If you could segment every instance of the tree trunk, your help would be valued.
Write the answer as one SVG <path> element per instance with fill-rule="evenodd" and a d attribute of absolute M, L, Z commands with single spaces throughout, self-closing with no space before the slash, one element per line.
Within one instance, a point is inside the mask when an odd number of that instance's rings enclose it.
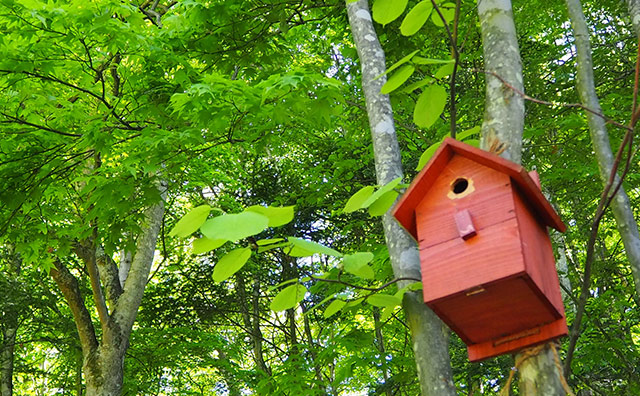
<path fill-rule="evenodd" d="M 633 27 L 637 37 L 640 38 L 640 0 L 626 0 Z"/>
<path fill-rule="evenodd" d="M 589 31 L 582 8 L 580 0 L 566 0 L 577 50 L 577 89 L 582 104 L 598 113 L 602 112 L 596 92 L 593 73 L 592 52 L 589 39 Z M 634 279 L 636 294 L 640 297 L 640 236 L 628 196 L 621 186 L 611 204 L 611 208 L 615 218 L 618 230 L 621 235 L 626 255 L 629 261 Z M 610 144 L 605 120 L 587 111 L 586 115 L 594 150 L 598 164 L 601 180 L 605 186 L 611 174 L 614 158 Z M 633 0 L 627 0 L 635 28 L 638 32 L 640 20 L 640 2 Z M 615 186 L 619 180 L 616 176 Z"/>
<path fill-rule="evenodd" d="M 389 376 L 386 359 L 386 353 L 383 334 L 382 333 L 382 325 L 380 321 L 380 309 L 374 306 L 373 311 L 374 324 L 375 332 L 376 346 L 380 354 L 380 360 L 382 373 L 385 384 L 389 381 Z M 392 389 L 386 388 L 384 393 L 388 396 L 392 396 L 393 394 Z"/>
<path fill-rule="evenodd" d="M 403 176 L 400 152 L 394 125 L 393 113 L 388 95 L 380 95 L 380 89 L 387 79 L 383 77 L 376 80 L 376 77 L 385 71 L 385 61 L 384 54 L 375 32 L 367 0 L 361 0 L 354 2 L 347 2 L 348 17 L 361 65 L 362 73 L 362 86 L 365 96 L 374 150 L 376 174 L 378 183 L 383 185 L 398 177 Z M 413 341 L 413 346 L 422 395 L 454 396 L 456 392 L 452 377 L 452 373 L 448 351 L 448 330 L 439 319 L 424 303 L 421 295 L 414 292 L 407 292 L 403 300 L 403 306 Z M 399 225 L 388 212 L 383 217 L 384 233 L 395 277 L 408 277 L 420 279 L 420 266 L 419 253 L 415 242 Z M 407 283 L 403 282 L 399 287 Z"/>
<path fill-rule="evenodd" d="M 16 337 L 19 325 L 19 308 L 13 309 L 10 308 L 4 312 L 0 328 L 2 329 L 2 342 L 0 345 L 0 396 L 13 396 L 13 375 Z M 8 269 L 7 274 L 9 281 L 18 283 L 17 279 L 20 275 L 21 269 L 21 263 L 20 259 L 14 252 L 12 246 L 8 246 Z"/>
<path fill-rule="evenodd" d="M 87 309 L 76 278 L 62 262 L 56 261 L 50 272 L 52 277 L 62 292 L 72 312 L 81 344 L 83 357 L 83 371 L 86 382 L 86 396 L 119 396 L 122 392 L 124 369 L 124 359 L 133 325 L 144 291 L 153 261 L 157 238 L 159 234 L 164 212 L 164 202 L 161 201 L 146 210 L 142 231 L 137 239 L 136 250 L 124 287 L 119 291 L 119 275 L 117 269 L 107 262 L 98 264 L 99 247 L 94 247 L 91 252 L 82 247 L 76 250 L 89 269 L 94 300 L 98 309 L 98 317 L 102 332 L 100 340 L 96 335 L 91 315 Z M 109 314 L 107 310 L 100 279 L 106 279 L 105 284 L 111 285 L 116 289 L 106 293 L 113 311 Z M 160 185 L 162 199 L 164 199 L 166 186 Z M 103 265 L 99 278 L 96 270 L 98 265 Z"/>
<path fill-rule="evenodd" d="M 18 325 L 17 317 L 12 316 L 3 318 L 4 326 L 2 344 L 2 348 L 0 351 L 0 396 L 13 396 L 13 384 L 12 380 L 13 376 L 15 342 Z"/>
<path fill-rule="evenodd" d="M 522 67 L 510 0 L 478 0 L 478 13 L 481 24 L 485 70 L 490 73 L 495 73 L 519 91 L 523 91 Z M 486 149 L 503 143 L 505 150 L 500 156 L 517 163 L 521 163 L 522 138 L 524 118 L 524 99 L 513 90 L 506 88 L 502 82 L 491 74 L 487 74 L 485 115 L 482 130 L 482 146 Z M 555 366 L 554 358 L 548 346 L 539 353 L 530 357 L 531 349 L 526 349 L 517 354 L 516 360 L 520 362 L 520 394 L 527 396 L 547 396 L 566 395 L 559 379 L 562 372 Z"/>

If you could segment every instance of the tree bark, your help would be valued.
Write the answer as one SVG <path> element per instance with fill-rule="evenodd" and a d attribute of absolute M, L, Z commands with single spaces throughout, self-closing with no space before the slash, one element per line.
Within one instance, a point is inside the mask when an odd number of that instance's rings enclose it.
<path fill-rule="evenodd" d="M 593 74 L 592 52 L 589 37 L 589 31 L 582 8 L 580 0 L 566 0 L 577 50 L 577 89 L 582 104 L 598 113 L 602 113 L 598 97 L 595 88 L 595 82 Z M 628 196 L 622 186 L 610 204 L 631 268 L 635 285 L 636 294 L 640 297 L 640 236 Z M 600 175 L 603 185 L 607 183 L 610 176 L 614 160 L 609 139 L 605 120 L 587 111 L 586 115 L 594 150 L 598 164 Z M 635 31 L 640 33 L 640 0 L 627 0 Z M 619 182 L 617 176 L 614 185 Z"/>
<path fill-rule="evenodd" d="M 522 67 L 510 0 L 478 0 L 478 12 L 481 28 L 485 70 L 497 74 L 519 91 L 523 91 Z M 500 80 L 491 74 L 486 74 L 486 94 L 484 119 L 482 127 L 482 147 L 487 150 L 495 140 L 506 144 L 506 149 L 501 156 L 516 163 L 521 163 L 522 138 L 524 119 L 524 99 L 512 90 L 506 88 Z"/>
<path fill-rule="evenodd" d="M 633 28 L 635 32 L 637 37 L 640 38 L 640 0 L 626 0 L 626 1 L 631 19 Z"/>
<path fill-rule="evenodd" d="M 4 318 L 3 319 L 3 325 L 2 342 L 0 352 L 0 396 L 13 396 L 13 375 L 14 361 L 15 343 L 18 326 L 17 316 L 11 314 Z"/>
<path fill-rule="evenodd" d="M 385 71 L 385 57 L 374 28 L 367 0 L 361 0 L 354 2 L 347 2 L 348 17 L 361 65 L 362 75 L 362 86 L 365 96 L 374 150 L 376 174 L 378 183 L 383 185 L 398 177 L 403 176 L 400 152 L 394 125 L 393 113 L 388 95 L 380 95 L 380 89 L 386 81 L 385 77 L 374 79 Z M 424 303 L 420 294 L 408 291 L 403 298 L 403 307 L 412 336 L 413 346 L 422 395 L 454 396 L 456 392 L 452 377 L 452 373 L 448 351 L 449 331 L 440 320 Z M 419 253 L 415 242 L 399 225 L 388 212 L 383 217 L 384 233 L 395 277 L 408 277 L 420 279 L 420 266 Z M 398 287 L 403 287 L 407 282 L 402 282 Z"/>
<path fill-rule="evenodd" d="M 0 396 L 13 396 L 13 376 L 15 353 L 15 347 L 16 337 L 19 326 L 20 308 L 15 305 L 10 305 L 8 309 L 3 312 L 3 316 L 0 325 L 2 339 L 0 345 Z M 7 270 L 6 274 L 10 283 L 19 284 L 22 264 L 20 257 L 15 252 L 13 246 L 9 245 L 7 248 Z"/>
<path fill-rule="evenodd" d="M 485 70 L 498 75 L 515 88 L 523 92 L 522 67 L 510 0 L 478 0 L 478 13 L 481 24 Z M 491 74 L 487 74 L 485 115 L 482 130 L 482 147 L 486 149 L 497 144 L 503 144 L 505 149 L 501 156 L 517 163 L 521 162 L 522 139 L 524 119 L 524 99 L 511 89 L 507 89 L 501 81 Z M 554 358 L 548 346 L 535 356 L 528 356 L 531 350 L 525 349 L 517 354 L 516 360 L 521 361 L 519 386 L 521 394 L 527 396 L 545 396 L 566 395 L 559 378 L 562 372 L 555 366 Z"/>
<path fill-rule="evenodd" d="M 99 316 L 102 331 L 101 338 L 97 338 L 91 315 L 86 307 L 76 278 L 60 261 L 56 261 L 50 274 L 62 292 L 71 309 L 81 342 L 83 357 L 83 370 L 86 383 L 86 395 L 91 396 L 117 396 L 122 394 L 124 363 L 124 357 L 128 346 L 133 324 L 139 308 L 152 264 L 156 245 L 164 213 L 164 203 L 162 200 L 146 210 L 143 227 L 136 244 L 136 251 L 122 293 L 106 294 L 113 309 L 110 314 L 104 310 L 106 306 L 101 290 L 101 285 L 97 276 L 93 276 L 92 290 L 97 306 L 103 306 L 103 311 Z M 98 268 L 95 251 L 93 256 L 84 252 L 79 253 L 88 266 L 94 265 Z M 110 285 L 117 290 L 119 283 L 118 272 L 108 268 L 109 279 L 117 281 Z M 161 186 L 161 194 L 164 200 L 166 186 Z"/>
<path fill-rule="evenodd" d="M 15 354 L 15 347 L 16 337 L 19 325 L 19 309 L 13 308 L 16 305 L 12 305 L 9 309 L 5 310 L 0 325 L 2 339 L 0 345 L 0 396 L 13 396 L 13 374 Z M 10 282 L 17 282 L 21 272 L 21 263 L 20 258 L 14 253 L 12 245 L 8 249 L 7 265 L 8 269 L 7 274 Z"/>

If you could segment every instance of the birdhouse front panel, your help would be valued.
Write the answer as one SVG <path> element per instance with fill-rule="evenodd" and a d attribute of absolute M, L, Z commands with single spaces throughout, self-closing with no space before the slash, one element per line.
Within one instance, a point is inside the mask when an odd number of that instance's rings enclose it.
<path fill-rule="evenodd" d="M 538 181 L 518 165 L 481 150 L 447 138 L 429 163 L 413 182 L 394 210 L 394 216 L 416 238 L 420 251 L 424 300 L 467 344 L 470 360 L 474 361 L 513 351 L 568 334 L 551 245 L 546 229 L 548 225 L 563 231 L 565 226 L 541 193 Z"/>

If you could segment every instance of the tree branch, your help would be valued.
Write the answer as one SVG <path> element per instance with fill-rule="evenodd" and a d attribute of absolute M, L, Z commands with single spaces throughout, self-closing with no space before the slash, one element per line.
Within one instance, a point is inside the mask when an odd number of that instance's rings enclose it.
<path fill-rule="evenodd" d="M 84 356 L 87 356 L 96 350 L 98 345 L 93 324 L 91 318 L 91 316 L 86 307 L 79 288 L 77 280 L 59 260 L 55 260 L 54 263 L 55 268 L 50 269 L 50 274 L 62 292 L 68 305 L 71 309 L 78 332 Z"/>

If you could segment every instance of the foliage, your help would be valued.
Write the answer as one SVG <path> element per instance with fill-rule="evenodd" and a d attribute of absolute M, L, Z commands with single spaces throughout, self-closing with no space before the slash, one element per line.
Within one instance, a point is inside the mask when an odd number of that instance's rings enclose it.
<path fill-rule="evenodd" d="M 125 394 L 319 394 L 418 394 L 414 353 L 400 304 L 407 288 L 398 289 L 392 276 L 380 224 L 374 217 L 383 215 L 450 132 L 452 101 L 455 105 L 457 138 L 474 144 L 482 119 L 484 88 L 480 34 L 473 2 L 461 2 L 457 43 L 460 54 L 455 81 L 451 81 L 455 62 L 446 28 L 453 29 L 454 9 L 449 1 L 433 2 L 375 0 L 372 13 L 389 63 L 384 91 L 390 94 L 408 177 L 383 185 L 376 184 L 356 52 L 349 36 L 342 2 L 279 1 L 233 2 L 190 0 L 158 3 L 157 16 L 149 11 L 152 2 L 1 1 L 0 27 L 4 35 L 0 45 L 0 280 L 3 335 L 10 316 L 19 323 L 15 352 L 15 394 L 77 393 L 82 361 L 71 312 L 47 271 L 59 261 L 79 280 L 79 289 L 98 324 L 86 267 L 77 255 L 77 242 L 94 238 L 118 266 L 135 245 L 135 237 L 144 227 L 142 211 L 161 198 L 155 186 L 159 179 L 168 181 L 167 210 L 154 264 L 125 359 Z M 611 215 L 603 219 L 590 302 L 569 381 L 574 390 L 589 389 L 608 395 L 637 395 L 640 335 L 639 298 Z M 578 294 L 589 224 L 601 189 L 583 114 L 576 109 L 527 103 L 523 161 L 526 168 L 539 171 L 543 186 L 570 229 L 555 245 L 566 252 L 571 287 L 566 305 Z M 562 2 L 514 2 L 527 94 L 542 100 L 576 103 L 573 38 Z M 583 1 L 592 31 L 598 90 L 606 116 L 624 123 L 628 112 L 637 43 L 622 1 Z M 497 394 L 513 363 L 509 355 L 470 365 L 463 342 L 454 337 L 450 347 L 456 386 L 461 394 Z M 638 207 L 638 164 L 634 159 L 626 183 L 634 207 Z M 23 262 L 21 275 L 11 275 L 6 258 L 11 247 Z M 612 128 L 611 139 L 616 145 L 623 132 Z"/>

